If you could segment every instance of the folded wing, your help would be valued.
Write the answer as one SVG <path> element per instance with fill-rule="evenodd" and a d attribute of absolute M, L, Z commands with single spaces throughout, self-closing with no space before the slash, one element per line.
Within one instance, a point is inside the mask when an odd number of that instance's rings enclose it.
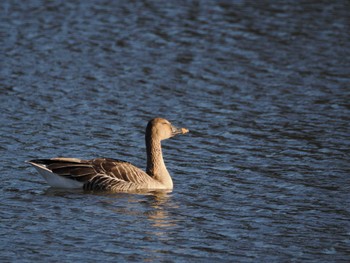
<path fill-rule="evenodd" d="M 28 161 L 33 164 L 50 184 L 57 187 L 57 181 L 61 184 L 61 180 L 56 179 L 69 179 L 64 181 L 64 187 L 69 184 L 69 181 L 79 182 L 81 184 L 72 183 L 72 187 L 83 185 L 83 188 L 87 190 L 100 190 L 125 191 L 134 189 L 143 184 L 153 180 L 151 177 L 140 169 L 127 162 L 114 159 L 102 158 L 98 158 L 90 160 L 82 160 L 74 158 L 54 158 L 50 159 L 40 159 Z"/>

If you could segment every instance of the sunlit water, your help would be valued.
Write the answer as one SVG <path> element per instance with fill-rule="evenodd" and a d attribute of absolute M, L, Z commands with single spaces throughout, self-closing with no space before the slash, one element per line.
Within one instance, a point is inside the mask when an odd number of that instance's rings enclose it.
<path fill-rule="evenodd" d="M 5 1 L 0 3 L 0 120 L 1 182 L 0 247 L 1 261 L 8 262 L 240 262 L 350 262 L 350 90 L 349 1 L 320 2 L 286 1 L 282 3 L 243 1 Z M 140 167 L 145 168 L 144 130 L 148 120 L 157 116 L 165 117 L 177 125 L 190 129 L 191 133 L 163 142 L 163 149 L 168 169 L 173 177 L 175 188 L 169 193 L 127 194 L 97 194 L 51 189 L 25 160 L 59 156 L 87 158 L 110 157 L 129 161 Z"/>

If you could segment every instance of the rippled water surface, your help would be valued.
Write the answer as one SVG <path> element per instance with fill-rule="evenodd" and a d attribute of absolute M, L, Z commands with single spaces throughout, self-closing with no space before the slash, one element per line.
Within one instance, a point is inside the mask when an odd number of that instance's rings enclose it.
<path fill-rule="evenodd" d="M 4 1 L 0 2 L 0 96 L 1 208 L 0 245 L 1 261 L 10 262 L 263 262 L 350 262 L 350 90 L 349 1 L 216 1 Z M 60 156 L 87 158 L 109 157 L 127 160 L 142 168 L 145 164 L 144 130 L 148 120 L 157 116 L 165 117 L 177 125 L 191 129 L 191 133 L 163 142 L 163 149 L 166 163 L 176 186 L 170 193 L 128 194 L 124 193 L 108 194 L 52 189 L 24 160 Z"/>

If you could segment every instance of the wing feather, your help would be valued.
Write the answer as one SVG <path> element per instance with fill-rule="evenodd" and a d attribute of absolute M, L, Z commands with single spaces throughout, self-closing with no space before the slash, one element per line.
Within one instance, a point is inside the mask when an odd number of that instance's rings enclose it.
<path fill-rule="evenodd" d="M 152 177 L 140 169 L 129 163 L 124 161 L 114 159 L 100 158 L 89 160 L 83 160 L 72 158 L 54 158 L 50 159 L 40 159 L 29 161 L 29 162 L 42 169 L 48 170 L 57 175 L 70 179 L 84 183 L 84 189 L 89 190 L 101 190 L 124 191 L 132 189 L 137 189 L 141 184 L 153 181 Z"/>
<path fill-rule="evenodd" d="M 111 177 L 104 174 L 99 174 L 95 176 L 90 180 L 83 185 L 83 189 L 86 190 L 91 190 L 112 191 L 127 191 L 131 189 L 135 190 L 138 187 L 134 184 L 136 183 L 129 182 L 116 178 Z"/>
<path fill-rule="evenodd" d="M 146 182 L 153 179 L 150 176 L 140 169 L 136 167 L 130 163 L 120 160 L 101 158 L 91 160 L 92 164 L 94 168 L 98 174 L 105 174 L 123 181 L 137 183 Z"/>

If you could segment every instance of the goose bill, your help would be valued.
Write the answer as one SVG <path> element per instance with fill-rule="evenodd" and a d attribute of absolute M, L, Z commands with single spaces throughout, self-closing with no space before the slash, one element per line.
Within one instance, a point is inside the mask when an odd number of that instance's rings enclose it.
<path fill-rule="evenodd" d="M 178 134 L 184 134 L 189 132 L 189 130 L 185 128 L 180 128 L 173 126 L 172 127 L 172 135 L 174 136 Z"/>

